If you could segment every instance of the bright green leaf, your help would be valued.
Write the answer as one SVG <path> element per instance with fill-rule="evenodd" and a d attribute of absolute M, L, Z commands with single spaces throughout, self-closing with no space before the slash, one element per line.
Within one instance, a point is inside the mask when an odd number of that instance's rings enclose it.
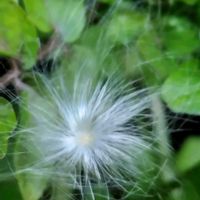
<path fill-rule="evenodd" d="M 191 136 L 193 137 L 188 138 L 184 144 L 183 145 L 180 151 L 177 155 L 176 162 L 177 168 L 179 172 L 185 172 L 191 169 L 197 165 L 198 164 L 200 164 L 200 153 L 199 155 L 200 149 L 200 137 L 195 136 Z"/>
<path fill-rule="evenodd" d="M 184 67 L 179 70 L 178 71 L 171 74 L 167 79 L 163 85 L 161 91 L 163 100 L 167 103 L 167 104 L 173 111 L 183 113 L 194 114 L 199 115 L 200 113 L 200 105 L 199 101 L 200 97 L 200 71 L 196 68 L 193 66 L 189 66 L 191 67 Z"/>
<path fill-rule="evenodd" d="M 39 44 L 36 31 L 34 27 L 28 20 L 23 10 L 14 2 L 10 0 L 2 0 L 0 4 L 0 20 L 1 24 L 0 29 L 0 55 L 14 56 L 19 58 L 20 57 L 24 64 L 23 66 L 25 69 L 29 69 L 35 62 L 37 56 L 37 52 L 39 47 Z"/>
<path fill-rule="evenodd" d="M 0 30 L 0 53 L 2 54 L 11 55 L 15 55 L 18 53 L 21 41 L 21 26 L 19 26 L 19 20 L 21 16 L 21 12 L 17 7 L 14 2 L 2 1 L 0 5 L 0 19 L 1 23 Z"/>
<path fill-rule="evenodd" d="M 16 126 L 16 119 L 14 111 L 11 104 L 6 100 L 2 97 L 0 97 L 0 159 L 1 159 L 6 155 L 8 143 L 9 136 Z"/>
<path fill-rule="evenodd" d="M 32 22 L 36 25 L 39 30 L 43 32 L 47 32 L 51 31 L 51 28 L 48 17 L 48 13 L 45 7 L 45 1 L 43 0 L 23 0 L 24 2 L 25 8 L 28 16 Z"/>
<path fill-rule="evenodd" d="M 85 25 L 86 20 L 85 13 L 85 9 L 84 5 L 83 0 L 78 1 L 74 0 L 61 0 L 57 1 L 53 0 L 46 0 L 46 6 L 52 23 L 57 32 L 59 32 L 65 42 L 73 42 L 79 38 L 83 29 Z"/>
<path fill-rule="evenodd" d="M 37 34 L 35 28 L 29 23 L 25 24 L 24 25 L 24 30 L 26 34 L 24 34 L 24 44 L 21 52 L 21 56 L 23 64 L 23 68 L 28 70 L 29 69 L 33 67 L 33 66 L 36 62 L 38 54 L 39 46 L 40 46 L 39 43 L 37 36 Z"/>

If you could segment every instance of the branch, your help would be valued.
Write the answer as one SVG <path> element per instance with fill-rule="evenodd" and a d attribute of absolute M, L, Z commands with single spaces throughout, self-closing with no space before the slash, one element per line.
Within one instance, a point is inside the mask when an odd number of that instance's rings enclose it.
<path fill-rule="evenodd" d="M 0 89 L 5 89 L 9 84 L 13 83 L 14 80 L 19 78 L 19 77 L 21 73 L 21 72 L 18 66 L 18 61 L 14 59 L 10 59 L 9 61 L 11 69 L 5 74 L 1 77 L 0 78 Z"/>

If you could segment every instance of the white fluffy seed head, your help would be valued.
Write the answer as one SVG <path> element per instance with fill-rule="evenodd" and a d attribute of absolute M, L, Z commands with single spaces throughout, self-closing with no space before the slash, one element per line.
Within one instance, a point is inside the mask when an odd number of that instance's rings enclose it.
<path fill-rule="evenodd" d="M 32 96 L 28 109 L 29 113 L 30 111 L 32 128 L 25 130 L 21 142 L 29 152 L 37 151 L 37 160 L 29 166 L 33 173 L 40 173 L 43 175 L 50 173 L 55 177 L 58 176 L 65 178 L 71 184 L 78 186 L 83 184 L 100 183 L 107 184 L 109 183 L 116 184 L 131 180 L 135 176 L 140 173 L 137 165 L 137 161 L 142 154 L 142 152 L 148 148 L 148 144 L 144 137 L 140 132 L 135 119 L 143 116 L 143 111 L 149 107 L 149 97 L 146 90 L 133 90 L 131 84 L 126 84 L 113 76 L 102 80 L 95 82 L 89 78 L 76 80 L 73 87 L 66 84 L 64 77 L 60 77 L 55 85 L 50 82 L 45 80 L 45 86 L 46 94 L 41 97 Z M 24 143 L 23 139 L 27 140 Z"/>

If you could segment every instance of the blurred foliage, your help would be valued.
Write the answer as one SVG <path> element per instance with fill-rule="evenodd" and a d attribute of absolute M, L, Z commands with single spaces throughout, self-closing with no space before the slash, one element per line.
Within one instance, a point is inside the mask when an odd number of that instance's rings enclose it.
<path fill-rule="evenodd" d="M 0 53 L 3 55 L 8 56 L 19 57 L 24 64 L 24 68 L 29 68 L 34 65 L 35 61 L 36 61 L 37 53 L 39 46 L 39 41 L 36 34 L 36 30 L 34 26 L 30 23 L 21 7 L 20 7 L 15 3 L 11 2 L 13 1 L 2 0 L 0 4 L 0 19 L 1 23 L 0 30 Z"/>
<path fill-rule="evenodd" d="M 0 56 L 4 59 L 17 61 L 18 71 L 17 76 L 11 61 L 8 67 L 1 62 L 2 73 L 0 79 L 0 86 L 3 92 L 9 90 L 9 85 L 13 86 L 17 94 L 26 102 L 36 98 L 36 96 L 26 99 L 18 92 L 23 89 L 24 84 L 36 89 L 35 78 L 32 71 L 39 71 L 51 76 L 59 76 L 59 73 L 65 73 L 70 83 L 74 74 L 79 73 L 83 70 L 90 76 L 98 75 L 99 71 L 103 71 L 107 75 L 119 72 L 129 80 L 139 80 L 140 87 L 151 87 L 155 91 L 159 93 L 164 103 L 175 113 L 184 113 L 194 115 L 200 115 L 200 80 L 199 55 L 200 45 L 199 36 L 200 0 L 118 0 L 25 0 L 0 0 Z M 171 159 L 175 162 L 173 169 L 177 177 L 176 185 L 172 179 L 166 183 L 162 180 L 158 180 L 157 184 L 147 191 L 152 195 L 145 197 L 141 197 L 138 191 L 139 197 L 130 195 L 127 199 L 199 200 L 200 196 L 199 179 L 200 174 L 199 137 L 192 138 L 185 141 L 180 150 Z M 9 145 L 14 145 L 9 141 L 17 123 L 16 114 L 22 126 L 29 123 L 27 113 L 18 107 L 18 112 L 5 98 L 5 92 L 0 100 L 0 159 L 4 158 Z M 28 175 L 18 176 L 19 188 L 25 200 L 39 200 L 47 188 L 47 181 L 34 178 Z M 0 199 L 19 200 L 19 192 L 10 182 L 6 183 L 9 189 L 4 185 L 0 185 Z M 31 158 L 15 156 L 15 167 L 20 169 L 20 164 Z M 150 170 L 149 177 L 148 181 L 154 178 L 156 172 Z M 62 199 L 55 191 L 54 200 Z M 8 91 L 7 96 L 12 103 L 13 101 Z M 106 191 L 97 187 L 96 189 L 106 193 Z M 146 184 L 142 183 L 146 191 Z M 18 145 L 13 148 L 20 148 Z M 95 199 L 102 199 L 100 196 Z"/>
<path fill-rule="evenodd" d="M 188 171 L 197 165 L 200 164 L 200 160 L 199 149 L 198 149 L 200 145 L 200 138 L 198 137 L 193 137 L 195 136 L 188 138 L 188 140 L 184 143 L 182 148 L 178 154 L 177 153 L 177 158 L 176 160 L 177 164 L 177 168 L 180 173 L 184 173 L 184 172 Z M 188 159 L 185 159 L 186 158 Z"/>
<path fill-rule="evenodd" d="M 6 100 L 4 98 L 0 97 L 0 111 L 1 109 L 0 116 L 0 120 L 1 118 L 0 125 L 0 159 L 1 159 L 5 156 L 7 152 L 8 140 L 12 132 L 16 126 L 16 117 L 11 104 Z"/>
<path fill-rule="evenodd" d="M 197 66 L 194 65 L 196 63 L 191 63 L 192 64 L 191 66 L 182 68 L 171 74 L 170 75 L 165 82 L 162 87 L 162 95 L 165 100 L 170 107 L 172 109 L 177 112 L 184 112 L 186 113 L 199 115 L 200 107 L 199 101 L 200 95 L 200 85 L 199 78 L 200 72 L 197 67 Z"/>

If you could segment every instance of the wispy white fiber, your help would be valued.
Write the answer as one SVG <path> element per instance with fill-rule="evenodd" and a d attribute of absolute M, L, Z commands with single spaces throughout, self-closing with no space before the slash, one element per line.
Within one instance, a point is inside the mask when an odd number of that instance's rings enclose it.
<path fill-rule="evenodd" d="M 37 151 L 40 155 L 37 161 L 30 164 L 29 170 L 44 176 L 59 177 L 75 187 L 80 187 L 85 184 L 89 187 L 94 184 L 111 184 L 122 186 L 124 182 L 129 181 L 138 174 L 137 160 L 141 158 L 142 152 L 148 148 L 148 144 L 145 140 L 136 123 L 136 119 L 143 116 L 143 111 L 149 107 L 149 97 L 146 90 L 137 90 L 133 89 L 131 84 L 126 84 L 115 76 L 96 81 L 89 78 L 81 78 L 75 81 L 73 86 L 66 84 L 65 77 L 60 77 L 56 84 L 52 84 L 51 81 L 45 81 L 45 91 L 40 98 L 36 97 L 31 99 L 28 110 L 31 116 L 31 127 L 23 131 L 23 138 L 29 138 L 29 143 L 24 143 L 26 149 Z"/>

